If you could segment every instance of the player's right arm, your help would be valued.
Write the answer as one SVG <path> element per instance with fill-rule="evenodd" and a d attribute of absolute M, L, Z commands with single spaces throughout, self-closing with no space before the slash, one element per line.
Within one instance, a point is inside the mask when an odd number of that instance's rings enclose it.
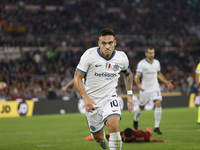
<path fill-rule="evenodd" d="M 80 73 L 81 72 L 76 71 L 74 77 L 74 83 L 75 87 L 81 96 L 84 101 L 85 108 L 87 112 L 91 112 L 96 109 L 95 108 L 93 105 L 94 103 L 96 106 L 96 103 L 90 98 L 86 92 L 82 82 L 82 78 L 84 77 L 84 74 Z"/>
<path fill-rule="evenodd" d="M 139 90 L 144 91 L 144 89 L 143 89 L 140 81 L 141 73 L 137 72 L 136 73 L 135 78 L 135 82 L 136 84 L 139 89 Z"/>

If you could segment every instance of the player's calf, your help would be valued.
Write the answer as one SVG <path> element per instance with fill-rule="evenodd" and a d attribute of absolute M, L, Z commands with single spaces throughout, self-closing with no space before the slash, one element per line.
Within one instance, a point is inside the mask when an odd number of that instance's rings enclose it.
<path fill-rule="evenodd" d="M 104 133 L 104 139 L 99 142 L 100 146 L 104 149 L 107 149 L 108 145 L 108 142 L 106 138 L 105 131 Z"/>

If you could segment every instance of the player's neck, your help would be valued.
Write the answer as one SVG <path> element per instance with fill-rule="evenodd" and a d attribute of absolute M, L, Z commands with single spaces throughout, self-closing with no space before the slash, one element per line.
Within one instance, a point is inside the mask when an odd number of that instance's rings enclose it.
<path fill-rule="evenodd" d="M 146 58 L 147 61 L 152 64 L 153 60 L 152 58 L 152 60 L 148 58 Z"/>

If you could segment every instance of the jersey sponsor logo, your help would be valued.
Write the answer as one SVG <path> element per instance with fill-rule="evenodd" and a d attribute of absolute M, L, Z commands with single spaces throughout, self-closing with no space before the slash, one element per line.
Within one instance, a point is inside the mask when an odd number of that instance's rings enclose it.
<path fill-rule="evenodd" d="M 94 75 L 96 76 L 103 77 L 116 77 L 118 75 L 111 73 L 96 73 L 96 71 Z"/>
<path fill-rule="evenodd" d="M 156 74 L 158 72 L 146 72 L 146 74 Z"/>

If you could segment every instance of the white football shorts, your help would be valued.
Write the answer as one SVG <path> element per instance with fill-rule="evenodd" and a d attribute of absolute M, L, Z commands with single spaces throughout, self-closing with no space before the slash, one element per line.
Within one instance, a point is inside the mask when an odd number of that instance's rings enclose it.
<path fill-rule="evenodd" d="M 117 97 L 112 97 L 109 99 L 103 99 L 104 103 L 101 104 L 101 106 L 95 105 L 93 106 L 96 108 L 92 113 L 90 112 L 86 112 L 86 116 L 88 124 L 90 131 L 92 134 L 96 134 L 98 133 L 104 128 L 106 120 L 110 117 L 114 115 L 116 115 L 120 117 L 121 119 L 121 113 L 119 101 Z"/>
<path fill-rule="evenodd" d="M 139 96 L 139 105 L 141 106 L 145 106 L 151 99 L 153 101 L 158 100 L 162 101 L 162 97 L 161 92 L 160 90 L 158 90 L 150 92 L 140 91 Z"/>

